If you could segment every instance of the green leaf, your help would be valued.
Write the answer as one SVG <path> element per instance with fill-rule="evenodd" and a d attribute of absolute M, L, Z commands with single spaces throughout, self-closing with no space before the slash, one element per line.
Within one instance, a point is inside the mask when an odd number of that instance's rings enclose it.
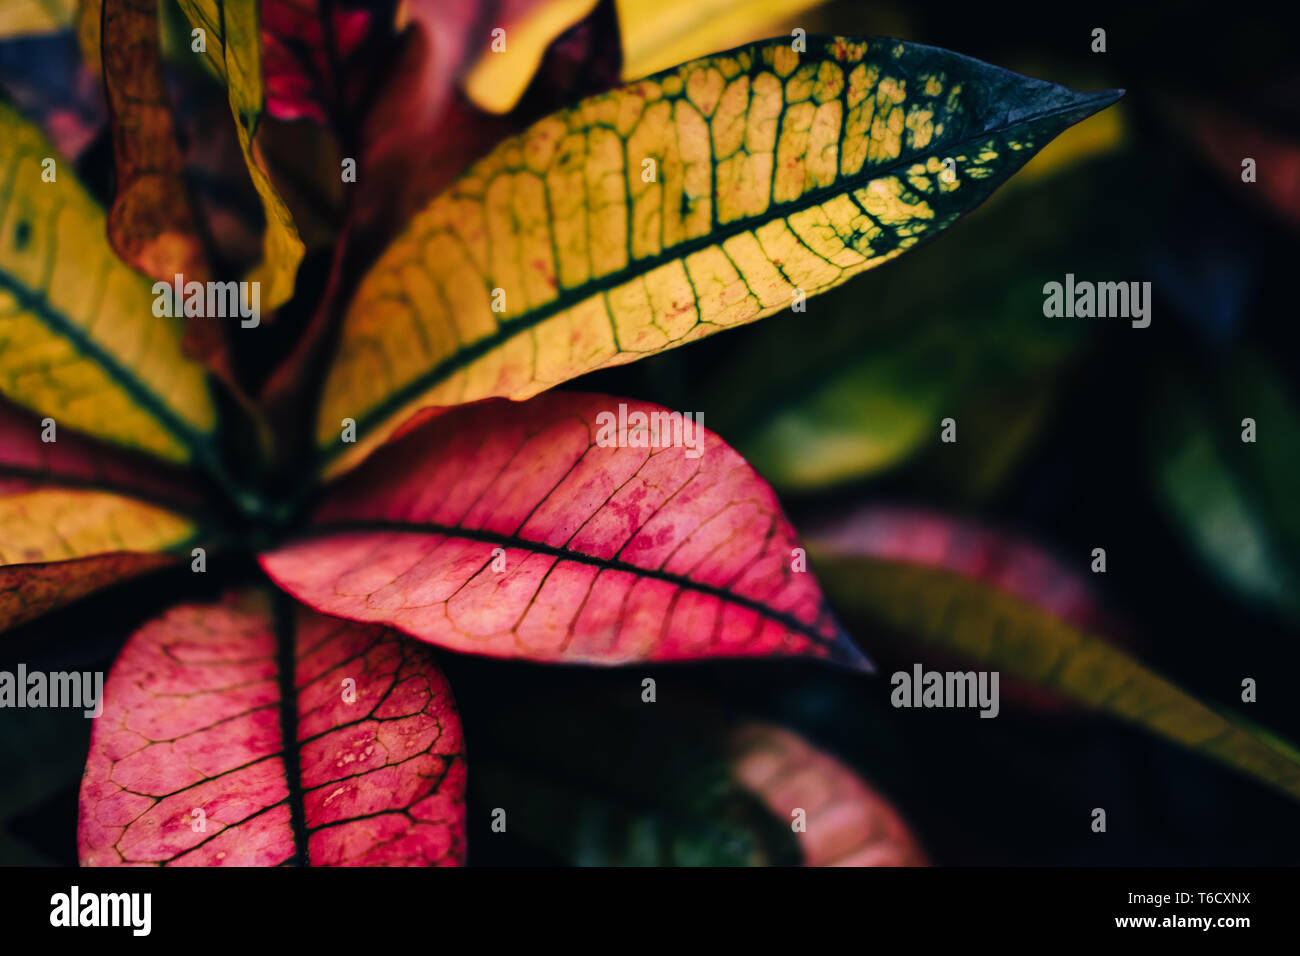
<path fill-rule="evenodd" d="M 352 465 L 418 409 L 500 396 L 523 399 L 590 370 L 622 364 L 791 307 L 801 293 L 812 297 L 903 253 L 975 207 L 1054 135 L 1118 98 L 1119 92 L 1078 93 L 934 48 L 882 39 L 807 38 L 807 53 L 796 53 L 787 37 L 707 57 L 564 109 L 500 144 L 418 215 L 365 277 L 344 318 L 337 355 L 324 389 L 315 437 L 330 474 Z M 342 442 L 343 419 L 358 423 L 357 442 Z"/>
<path fill-rule="evenodd" d="M 1300 416 L 1276 368 L 1261 355 L 1244 351 L 1234 357 L 1217 379 L 1195 374 L 1184 368 L 1168 368 L 1148 417 L 1149 472 L 1166 509 L 1199 555 L 1225 583 L 1247 599 L 1280 608 L 1294 619 L 1300 619 L 1300 499 L 1296 494 L 1295 469 L 1300 459 Z M 1254 420 L 1255 442 L 1242 441 L 1247 417 Z"/>
<path fill-rule="evenodd" d="M 936 460 L 920 462 L 926 477 L 976 496 L 990 490 L 1027 447 L 1050 408 L 1055 382 L 1101 330 L 1097 324 L 1049 319 L 1042 316 L 1042 285 L 1062 274 L 1060 262 L 1090 276 L 1118 267 L 1143 239 L 1142 223 L 1116 236 L 1115 219 L 1126 215 L 1133 196 L 1113 162 L 1097 161 L 1067 177 L 1056 175 L 1023 188 L 1007 188 L 947 238 L 818 301 L 807 315 L 778 315 L 747 333 L 698 390 L 699 407 L 709 408 L 713 423 L 778 489 L 809 490 L 868 477 L 917 457 L 928 446 Z M 941 418 L 958 417 L 962 439 L 957 445 L 938 445 Z M 808 336 L 809 323 L 816 323 L 817 336 Z"/>
<path fill-rule="evenodd" d="M 928 564 L 877 557 L 868 546 L 856 547 L 850 539 L 814 536 L 806 543 L 820 579 L 837 608 L 862 628 L 884 628 L 900 638 L 922 641 L 1051 690 L 1086 706 L 1119 717 L 1271 785 L 1300 801 L 1300 761 L 1293 747 L 1199 701 L 1122 650 L 1045 609 L 958 572 Z"/>

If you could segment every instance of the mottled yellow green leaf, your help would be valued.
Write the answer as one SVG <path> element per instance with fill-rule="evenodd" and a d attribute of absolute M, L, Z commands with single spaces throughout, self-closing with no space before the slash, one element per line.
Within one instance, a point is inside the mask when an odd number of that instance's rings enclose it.
<path fill-rule="evenodd" d="M 247 279 L 261 283 L 261 307 L 266 310 L 277 308 L 292 296 L 298 268 L 304 254 L 304 246 L 289 209 L 272 182 L 254 138 L 265 106 L 262 72 L 262 50 L 258 18 L 258 5 L 252 0 L 177 0 L 192 26 L 205 31 L 207 59 L 225 81 L 239 141 L 253 184 L 261 200 L 267 224 L 263 244 L 263 261 Z"/>
<path fill-rule="evenodd" d="M 482 36 L 482 49 L 463 80 L 463 88 L 469 99 L 482 109 L 494 113 L 506 113 L 514 107 L 529 85 L 549 45 L 563 32 L 586 17 L 596 6 L 597 0 L 550 0 L 529 5 L 522 15 L 512 22 L 492 23 L 489 28 L 506 30 L 504 50 L 492 51 L 490 31 Z"/>
<path fill-rule="evenodd" d="M 1116 99 L 1117 93 L 1081 94 L 936 49 L 891 40 L 808 37 L 806 54 L 796 53 L 784 37 L 698 60 L 558 112 L 502 143 L 417 215 L 364 278 L 345 316 L 337 355 L 325 385 L 315 437 L 330 474 L 357 460 L 420 407 L 457 404 L 494 396 L 523 399 L 590 370 L 626 363 L 774 313 L 900 255 L 974 207 L 1059 131 Z M 343 443 L 343 420 L 356 421 L 358 441 Z"/>
<path fill-rule="evenodd" d="M 202 368 L 181 356 L 181 319 L 154 316 L 151 282 L 116 259 L 106 239 L 104 213 L 76 178 L 72 164 L 61 160 L 46 137 L 9 107 L 0 102 L 0 392 L 15 403 L 54 419 L 59 428 L 72 428 L 174 461 L 189 461 L 207 442 L 217 419 Z"/>
<path fill-rule="evenodd" d="M 0 38 L 51 32 L 66 28 L 72 25 L 76 12 L 77 0 L 5 0 L 0 5 Z"/>
<path fill-rule="evenodd" d="M 798 26 L 794 18 L 821 4 L 823 0 L 615 0 L 623 51 L 622 74 L 625 80 L 634 80 L 708 54 L 775 35 L 783 29 Z"/>
<path fill-rule="evenodd" d="M 1294 749 L 1200 702 L 1107 641 L 1077 629 L 1050 612 L 954 572 L 907 563 L 875 559 L 831 549 L 814 539 L 807 546 L 824 589 L 841 612 L 864 623 L 882 624 L 902 637 L 919 639 L 1033 683 L 1140 726 L 1267 783 L 1300 800 L 1300 761 Z"/>
<path fill-rule="evenodd" d="M 196 527 L 186 518 L 142 501 L 105 491 L 51 488 L 0 496 L 0 631 L 114 582 L 176 560 L 175 551 L 192 537 Z"/>

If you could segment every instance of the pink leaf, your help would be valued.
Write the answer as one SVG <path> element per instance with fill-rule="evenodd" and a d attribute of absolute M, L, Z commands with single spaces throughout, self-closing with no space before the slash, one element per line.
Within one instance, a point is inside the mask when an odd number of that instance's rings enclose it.
<path fill-rule="evenodd" d="M 806 866 L 925 866 L 926 858 L 910 831 L 892 805 L 837 759 L 817 749 L 797 735 L 776 726 L 754 723 L 743 726 L 732 738 L 736 754 L 731 762 L 736 779 L 757 795 L 777 818 L 794 823 L 796 811 L 802 811 L 803 828 L 795 830 Z"/>
<path fill-rule="evenodd" d="M 332 620 L 298 607 L 277 632 L 269 604 L 260 594 L 231 594 L 217 605 L 181 604 L 148 624 L 128 640 L 105 685 L 103 714 L 96 720 L 81 789 L 78 847 L 85 865 L 456 865 L 464 862 L 465 765 L 459 719 L 448 684 L 426 650 L 383 629 Z M 292 679 L 285 680 L 280 661 L 293 660 Z"/>
<path fill-rule="evenodd" d="M 313 521 L 315 534 L 262 557 L 263 567 L 284 589 L 319 610 L 355 620 L 385 623 L 446 648 L 492 656 L 605 664 L 724 656 L 805 655 L 861 664 L 865 662 L 834 623 L 812 574 L 800 571 L 802 553 L 772 491 L 735 451 L 703 429 L 698 457 L 690 447 L 603 447 L 598 443 L 601 412 L 617 416 L 620 400 L 598 395 L 548 393 L 524 403 L 494 400 L 448 411 L 376 452 L 362 467 L 329 490 Z M 627 415 L 665 411 L 645 403 L 627 402 Z"/>

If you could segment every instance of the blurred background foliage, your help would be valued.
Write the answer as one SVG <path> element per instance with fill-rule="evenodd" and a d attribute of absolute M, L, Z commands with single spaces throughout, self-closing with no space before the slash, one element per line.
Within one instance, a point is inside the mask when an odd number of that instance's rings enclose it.
<path fill-rule="evenodd" d="M 1054 141 L 990 200 L 935 241 L 791 312 L 568 385 L 699 412 L 775 486 L 798 529 L 835 529 L 866 507 L 919 507 L 960 546 L 972 521 L 993 538 L 1027 542 L 1080 579 L 1091 629 L 1206 703 L 1300 740 L 1300 494 L 1300 366 L 1294 285 L 1300 210 L 1300 59 L 1268 4 L 1205 19 L 1174 3 L 1061 6 L 729 0 L 582 0 L 520 18 L 522 66 L 466 61 L 457 75 L 463 156 L 472 158 L 505 132 L 599 86 L 797 27 L 811 33 L 893 36 L 939 46 L 1078 89 L 1126 88 L 1125 99 Z M 443 655 L 472 745 L 470 863 L 784 864 L 810 856 L 736 774 L 739 727 L 784 728 L 890 800 L 936 864 L 1280 864 L 1300 862 L 1294 803 L 1260 784 L 1114 719 L 1063 703 L 1048 689 L 1007 690 L 996 721 L 965 711 L 892 709 L 887 667 L 971 665 L 950 648 L 915 642 L 895 611 L 908 581 L 883 578 L 858 595 L 839 575 L 837 608 L 860 646 L 886 670 L 870 679 L 799 661 L 598 669 L 554 668 Z M 76 3 L 9 2 L 0 18 L 0 88 L 44 127 L 101 197 L 112 187 L 103 103 L 77 43 Z M 76 792 L 90 726 L 78 714 L 49 710 L 0 721 L 0 864 L 73 863 Z M 298 287 L 315 288 L 277 317 L 278 346 L 291 349 L 323 291 L 345 215 L 333 171 L 357 124 L 322 143 L 319 126 L 269 118 L 259 136 L 298 221 L 308 249 Z M 162 588 L 180 598 L 214 595 L 249 569 L 224 566 L 199 583 L 182 570 L 88 600 L 5 636 L 0 667 L 104 668 Z M 239 164 L 222 92 L 171 61 L 188 173 L 228 262 L 247 268 L 258 256 L 260 204 Z M 1134 330 L 1125 319 L 1044 319 L 1041 287 L 1068 274 L 1099 281 L 1151 281 L 1153 324 Z M 1008 582 L 982 567 L 968 584 L 1003 602 Z M 1060 605 L 1021 589 L 1018 598 L 1066 621 Z M 1089 831 L 1091 808 L 1107 808 L 1107 834 Z M 511 808 L 507 833 L 491 831 L 494 807 Z M 1107 573 L 1088 573 L 1094 547 L 1107 549 Z M 957 420 L 958 443 L 938 441 L 944 417 Z M 1240 702 L 1244 677 L 1259 681 L 1258 703 Z M 183 21 L 164 3 L 172 50 Z M 1243 157 L 1258 161 L 1258 182 L 1241 182 Z M 1095 27 L 1106 29 L 1106 53 L 1090 51 Z M 1240 440 L 1245 417 L 1256 420 L 1257 443 Z M 656 680 L 656 703 L 641 702 L 644 678 Z M 273 357 L 244 359 L 265 373 Z"/>

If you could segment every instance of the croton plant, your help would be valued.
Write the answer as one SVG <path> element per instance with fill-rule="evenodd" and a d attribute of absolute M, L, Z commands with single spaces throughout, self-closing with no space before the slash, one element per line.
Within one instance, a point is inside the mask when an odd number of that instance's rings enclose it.
<path fill-rule="evenodd" d="M 113 151 L 106 212 L 61 153 L 69 132 L 0 103 L 0 623 L 9 628 L 125 580 L 177 563 L 198 574 L 251 553 L 262 573 L 213 602 L 175 601 L 158 592 L 156 615 L 127 640 L 107 679 L 80 790 L 78 853 L 84 865 L 462 864 L 466 859 L 467 746 L 440 657 L 450 653 L 586 666 L 800 655 L 868 673 L 869 635 L 845 633 L 836 612 L 881 600 L 921 636 L 1157 730 L 1296 795 L 1300 773 L 1284 746 L 1195 702 L 1059 609 L 1038 607 L 1009 574 L 999 612 L 946 616 L 991 564 L 967 565 L 923 514 L 870 513 L 799 538 L 765 479 L 698 419 L 632 399 L 554 387 L 786 310 L 816 312 L 806 300 L 894 259 L 953 225 L 1066 128 L 1115 102 L 1119 91 L 1080 93 L 932 47 L 890 39 L 783 34 L 650 73 L 657 51 L 618 35 L 618 13 L 652 18 L 646 4 L 505 4 L 486 20 L 476 3 L 349 4 L 88 0 L 78 10 L 81 51 L 106 103 Z M 925 858 L 898 815 L 851 772 L 782 729 L 753 724 L 737 740 L 736 772 L 779 821 L 799 816 L 803 862 L 912 864 Z M 253 213 L 196 184 L 229 175 L 232 155 Z M 1017 551 L 1000 566 L 1046 571 Z M 810 793 L 790 767 L 823 781 Z M 221 91 L 217 110 L 192 90 Z"/>

